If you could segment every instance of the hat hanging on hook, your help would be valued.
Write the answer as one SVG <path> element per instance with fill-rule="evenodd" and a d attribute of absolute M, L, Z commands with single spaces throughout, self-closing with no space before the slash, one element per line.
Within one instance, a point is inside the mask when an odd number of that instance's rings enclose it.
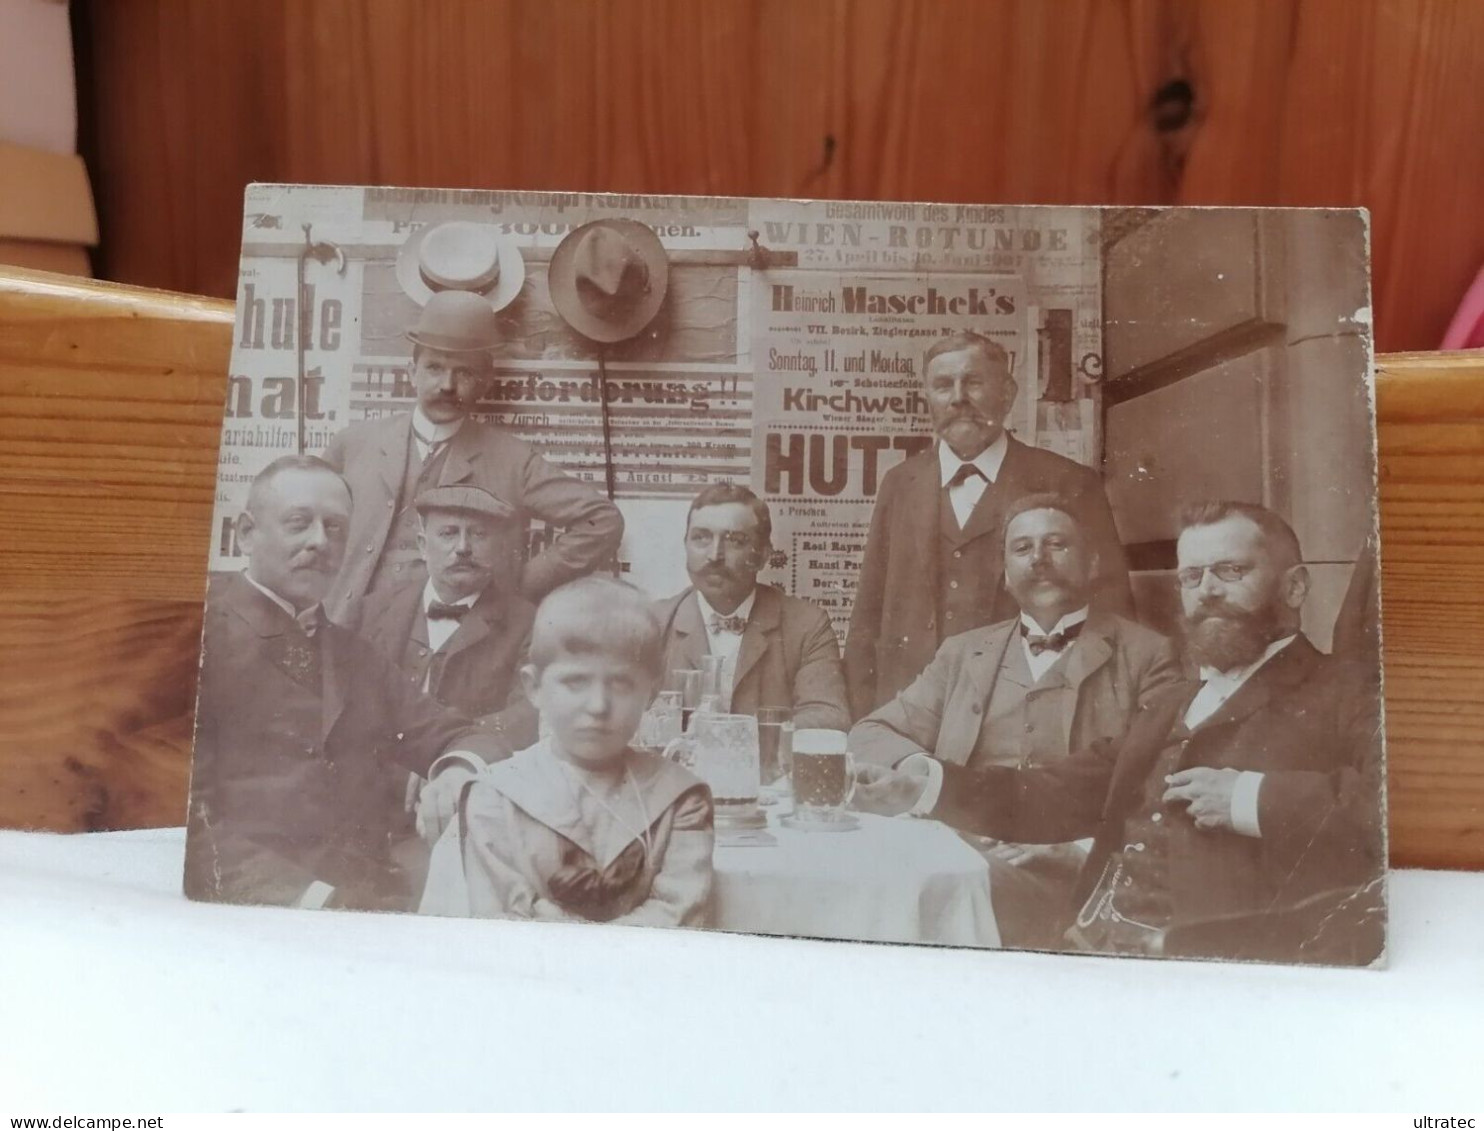
<path fill-rule="evenodd" d="M 649 226 L 631 219 L 602 219 L 585 224 L 571 231 L 554 250 L 548 273 L 550 295 L 557 312 L 576 332 L 597 343 L 614 343 L 634 337 L 651 322 L 663 304 L 668 286 L 668 259 L 660 240 Z"/>
<path fill-rule="evenodd" d="M 409 237 L 399 251 L 396 268 L 397 279 L 404 292 L 420 305 L 425 305 L 432 295 L 445 291 L 465 291 L 480 295 L 495 312 L 507 307 L 521 291 L 525 278 L 525 267 L 520 248 L 491 225 L 464 221 L 453 221 L 421 227 Z"/>

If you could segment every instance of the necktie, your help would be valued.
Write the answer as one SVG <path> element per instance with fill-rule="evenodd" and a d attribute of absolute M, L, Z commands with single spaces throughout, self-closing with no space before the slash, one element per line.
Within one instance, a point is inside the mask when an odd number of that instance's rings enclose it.
<path fill-rule="evenodd" d="M 976 477 L 988 483 L 988 478 L 985 474 L 977 465 L 970 463 L 962 463 L 946 485 L 950 488 L 961 486 Z"/>
<path fill-rule="evenodd" d="M 320 685 L 321 667 L 321 655 L 317 635 L 321 625 L 321 606 L 317 605 L 295 614 L 294 620 L 300 631 L 296 633 L 291 631 L 278 638 L 281 650 L 280 663 L 292 678 L 306 687 L 316 688 Z"/>
<path fill-rule="evenodd" d="M 426 614 L 429 620 L 447 619 L 459 622 L 470 609 L 469 605 L 445 603 L 435 600 L 429 603 Z"/>
<path fill-rule="evenodd" d="M 746 625 L 746 619 L 737 615 L 725 616 L 718 614 L 712 614 L 709 623 L 710 631 L 717 633 L 724 633 L 740 635 L 744 632 Z"/>
<path fill-rule="evenodd" d="M 1027 642 L 1028 647 L 1032 655 L 1038 656 L 1049 650 L 1060 653 L 1079 635 L 1085 621 L 1066 627 L 1062 632 L 1054 632 L 1048 635 L 1033 634 L 1023 622 L 1020 629 Z"/>

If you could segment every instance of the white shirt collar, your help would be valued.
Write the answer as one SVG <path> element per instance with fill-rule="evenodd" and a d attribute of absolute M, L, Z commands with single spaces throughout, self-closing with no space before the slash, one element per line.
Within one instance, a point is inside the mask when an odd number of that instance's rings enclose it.
<path fill-rule="evenodd" d="M 712 615 L 720 615 L 709 604 L 700 590 L 696 588 L 695 593 L 703 623 L 709 634 Z M 731 615 L 741 617 L 744 621 L 748 620 L 755 602 L 757 590 L 755 585 L 754 588 Z"/>
<path fill-rule="evenodd" d="M 482 591 L 474 593 L 453 602 L 442 602 L 438 596 L 431 578 L 425 583 L 422 605 L 424 613 L 434 601 L 447 604 L 472 607 L 481 595 Z"/>
<path fill-rule="evenodd" d="M 436 443 L 447 439 L 458 433 L 464 422 L 464 416 L 446 423 L 435 423 L 428 419 L 419 404 L 414 407 L 412 417 L 412 427 L 416 437 L 426 443 Z"/>
<path fill-rule="evenodd" d="M 242 575 L 249 583 L 275 603 L 279 607 L 285 611 L 289 616 L 297 618 L 298 612 L 290 602 L 258 582 L 244 569 Z"/>
<path fill-rule="evenodd" d="M 1083 622 L 1087 619 L 1089 612 L 1088 605 L 1068 613 L 1059 619 L 1049 633 L 1045 633 L 1034 619 L 1022 611 L 1020 618 L 1021 623 L 1027 632 L 1038 636 L 1043 635 L 1052 635 Z"/>
<path fill-rule="evenodd" d="M 1213 668 L 1202 666 L 1199 672 L 1201 682 L 1222 681 L 1241 685 L 1267 662 L 1296 639 L 1297 632 L 1272 642 L 1261 657 L 1249 665 L 1227 672 L 1220 672 Z"/>
<path fill-rule="evenodd" d="M 991 484 L 996 481 L 1008 449 L 1008 433 L 1002 431 L 999 437 L 972 460 L 968 461 L 961 460 L 941 439 L 937 444 L 940 468 L 940 485 L 947 486 L 962 464 L 967 462 L 977 467 Z"/>

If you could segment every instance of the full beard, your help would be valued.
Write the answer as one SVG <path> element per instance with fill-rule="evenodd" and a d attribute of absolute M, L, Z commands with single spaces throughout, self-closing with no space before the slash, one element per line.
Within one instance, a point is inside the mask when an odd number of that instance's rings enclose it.
<path fill-rule="evenodd" d="M 1182 630 L 1188 654 L 1199 665 L 1224 673 L 1255 663 L 1271 643 L 1283 634 L 1277 608 L 1271 605 L 1258 610 L 1246 610 L 1222 601 L 1198 609 L 1182 618 Z"/>

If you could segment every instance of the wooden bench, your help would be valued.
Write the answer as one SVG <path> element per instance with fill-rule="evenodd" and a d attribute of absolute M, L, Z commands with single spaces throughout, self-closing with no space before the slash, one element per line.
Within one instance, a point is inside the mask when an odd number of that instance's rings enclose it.
<path fill-rule="evenodd" d="M 184 818 L 205 564 L 234 313 L 230 303 L 0 268 L 0 700 L 0 826 L 68 831 L 178 825 Z M 1484 869 L 1484 353 L 1382 355 L 1377 374 L 1383 528 L 1383 588 L 1392 861 L 1400 866 Z"/>

